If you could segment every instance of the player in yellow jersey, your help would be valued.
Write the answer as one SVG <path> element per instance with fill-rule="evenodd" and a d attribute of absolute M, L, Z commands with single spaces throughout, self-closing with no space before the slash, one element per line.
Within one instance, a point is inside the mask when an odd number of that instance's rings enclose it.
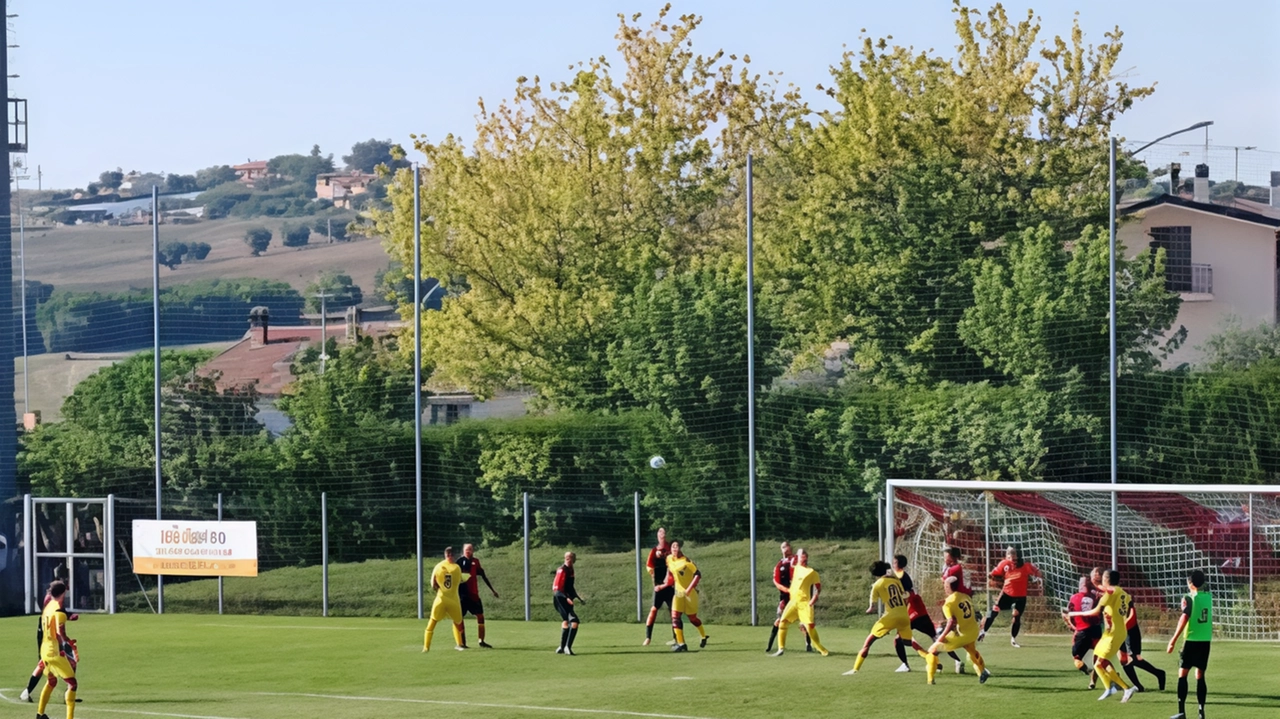
<path fill-rule="evenodd" d="M 45 712 L 57 682 L 57 678 L 62 678 L 67 685 L 65 697 L 67 719 L 73 719 L 76 701 L 77 682 L 74 668 L 63 650 L 63 645 L 69 643 L 65 630 L 65 614 L 63 607 L 67 585 L 60 581 L 54 581 L 50 587 L 49 592 L 51 599 L 44 607 L 41 618 L 43 633 L 41 649 L 41 658 L 45 665 L 47 680 L 37 703 L 37 719 L 48 719 Z"/>
<path fill-rule="evenodd" d="M 460 567 L 455 561 L 454 547 L 447 547 L 444 552 L 445 559 L 437 564 L 432 572 L 432 587 L 437 593 L 432 605 L 431 614 L 425 633 L 423 651 L 428 653 L 436 624 L 447 617 L 453 621 L 453 632 L 457 651 L 467 649 L 459 592 L 462 576 Z"/>
<path fill-rule="evenodd" d="M 1127 703 L 1136 691 L 1136 686 L 1131 686 L 1121 679 L 1114 666 L 1113 659 L 1124 643 L 1127 637 L 1126 621 L 1132 602 L 1130 595 L 1118 586 L 1119 574 L 1114 568 L 1101 572 L 1100 596 L 1094 607 L 1088 611 L 1067 612 L 1067 617 L 1082 616 L 1087 617 L 1102 614 L 1104 620 L 1102 636 L 1094 648 L 1095 667 L 1098 678 L 1104 685 L 1104 691 L 1098 701 L 1104 700 L 1117 692 L 1119 687 L 1124 690 L 1121 701 Z"/>
<path fill-rule="evenodd" d="M 984 659 L 977 650 L 976 643 L 981 631 L 970 595 L 959 590 L 960 583 L 956 577 L 948 576 L 942 579 L 948 595 L 943 605 L 943 611 L 946 623 L 938 638 L 924 655 L 927 665 L 927 683 L 934 684 L 939 662 L 938 655 L 941 651 L 953 652 L 962 648 L 967 652 L 974 667 L 978 671 L 980 683 L 985 684 L 991 673 L 986 669 Z"/>
<path fill-rule="evenodd" d="M 885 611 L 874 625 L 855 661 L 853 669 L 844 673 L 845 676 L 856 674 L 865 660 L 873 643 L 890 632 L 895 630 L 904 643 L 909 642 L 913 648 L 923 656 L 923 648 L 914 641 L 907 606 L 907 594 L 898 578 L 890 572 L 890 565 L 883 561 L 874 561 L 870 567 L 870 573 L 875 580 L 870 593 L 869 607 L 865 613 L 872 614 L 877 610 L 875 606 L 877 599 L 883 604 Z"/>
<path fill-rule="evenodd" d="M 783 656 L 787 634 L 787 624 L 798 620 L 802 627 L 806 629 L 807 635 L 813 646 L 825 657 L 830 654 L 821 643 L 814 623 L 814 611 L 821 589 L 820 576 L 817 571 L 809 567 L 807 551 L 801 548 L 796 555 L 796 563 L 792 569 L 789 591 L 790 598 L 779 619 L 779 630 L 778 649 L 772 656 Z"/>
<path fill-rule="evenodd" d="M 696 565 L 682 553 L 681 542 L 671 541 L 667 563 L 668 572 L 665 586 L 674 586 L 675 590 L 672 608 L 672 624 L 676 637 L 676 643 L 673 647 L 672 652 L 687 652 L 688 648 L 685 642 L 681 615 L 687 615 L 691 624 L 696 628 L 700 636 L 700 647 L 706 647 L 708 636 L 698 615 L 698 598 L 697 587 L 702 577 Z"/>

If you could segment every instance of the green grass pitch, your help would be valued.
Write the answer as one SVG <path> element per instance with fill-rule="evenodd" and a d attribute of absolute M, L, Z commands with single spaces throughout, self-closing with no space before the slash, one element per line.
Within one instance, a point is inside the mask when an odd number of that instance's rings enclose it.
<path fill-rule="evenodd" d="M 448 626 L 438 628 L 431 653 L 420 652 L 424 622 L 398 619 L 182 615 L 89 615 L 69 626 L 83 651 L 78 717 L 176 717 L 213 719 L 464 717 L 682 717 L 687 718 L 956 716 L 977 719 L 1104 717 L 1165 718 L 1177 709 L 1174 678 L 1165 692 L 1149 691 L 1122 707 L 1116 697 L 1101 704 L 1069 662 L 1066 636 L 1026 636 L 1021 649 L 1010 648 L 1003 622 L 981 646 L 994 677 L 983 687 L 972 674 L 957 677 L 946 659 L 936 686 L 926 686 L 922 660 L 912 656 L 913 672 L 899 675 L 889 642 L 879 642 L 858 676 L 844 677 L 867 627 L 825 628 L 821 637 L 833 653 L 827 658 L 803 652 L 803 636 L 792 632 L 786 657 L 772 658 L 763 653 L 768 627 L 709 626 L 709 647 L 673 655 L 665 645 L 670 630 L 655 626 L 655 644 L 642 648 L 643 628 L 633 624 L 593 624 L 588 603 L 574 658 L 554 654 L 560 628 L 553 622 L 490 621 L 488 636 L 494 650 L 454 651 Z M 1280 716 L 1280 678 L 1276 670 L 1276 643 L 1216 642 L 1211 661 L 1209 718 L 1258 719 Z M 34 617 L 0 619 L 0 719 L 34 716 L 34 705 L 16 700 L 34 663 Z M 1163 637 L 1149 636 L 1147 658 L 1164 668 L 1173 669 L 1175 658 L 1162 654 Z M 60 686 L 47 712 L 56 719 L 64 715 Z M 475 645 L 474 624 L 468 620 L 469 642 Z"/>

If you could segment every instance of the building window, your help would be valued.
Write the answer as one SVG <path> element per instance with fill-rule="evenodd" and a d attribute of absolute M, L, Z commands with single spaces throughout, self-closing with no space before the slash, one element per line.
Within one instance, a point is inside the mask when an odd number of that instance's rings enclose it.
<path fill-rule="evenodd" d="M 1166 252 L 1165 270 L 1166 274 L 1166 289 L 1176 292 L 1193 292 L 1191 257 L 1191 226 L 1186 226 L 1152 227 L 1150 246 L 1153 251 L 1163 248 Z"/>

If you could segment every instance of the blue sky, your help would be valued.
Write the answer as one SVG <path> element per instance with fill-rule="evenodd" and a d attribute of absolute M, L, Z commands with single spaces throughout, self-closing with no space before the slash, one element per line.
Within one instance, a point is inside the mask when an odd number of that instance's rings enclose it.
<path fill-rule="evenodd" d="M 11 95 L 30 100 L 30 168 L 41 165 L 44 187 L 83 187 L 105 169 L 180 172 L 309 150 L 314 143 L 339 158 L 357 141 L 374 137 L 407 143 L 410 132 L 438 139 L 450 132 L 472 136 L 477 97 L 493 104 L 510 95 L 517 75 L 564 79 L 571 63 L 614 51 L 618 12 L 657 15 L 657 0 L 581 0 L 471 3 L 430 0 L 222 0 L 218 2 L 9 0 L 10 36 Z M 1019 2 L 1004 3 L 1014 16 L 1036 7 L 1045 37 L 1068 33 L 1074 9 L 1090 42 L 1103 42 L 1102 32 L 1118 24 L 1126 32 L 1123 65 L 1132 84 L 1158 82 L 1156 95 L 1123 117 L 1115 131 L 1130 139 L 1150 139 L 1200 120 L 1215 120 L 1209 136 L 1214 145 L 1256 146 L 1274 153 L 1243 153 L 1240 164 L 1257 174 L 1280 164 L 1280 65 L 1272 49 L 1280 30 L 1280 1 L 1241 0 L 1215 5 L 1196 0 L 1143 3 L 1094 0 Z M 950 54 L 955 42 L 949 0 L 785 2 L 688 0 L 674 4 L 675 13 L 693 12 L 705 19 L 694 40 L 697 50 L 751 54 L 755 69 L 782 71 L 816 107 L 826 98 L 812 89 L 840 59 L 844 43 L 856 44 L 861 29 L 906 45 Z M 1172 142 L 1204 143 L 1203 130 Z"/>

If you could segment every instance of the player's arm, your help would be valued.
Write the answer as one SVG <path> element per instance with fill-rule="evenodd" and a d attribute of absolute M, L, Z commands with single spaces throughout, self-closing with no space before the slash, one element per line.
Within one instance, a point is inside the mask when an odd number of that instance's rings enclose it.
<path fill-rule="evenodd" d="M 477 571 L 478 576 L 483 580 L 490 590 L 495 598 L 498 598 L 499 596 L 487 576 L 487 574 L 481 566 Z"/>
<path fill-rule="evenodd" d="M 937 637 L 938 641 L 942 639 L 957 628 L 958 622 L 954 616 L 947 616 L 947 622 Z"/>
<path fill-rule="evenodd" d="M 651 581 L 655 579 L 655 557 L 656 549 L 651 547 L 646 562 L 647 571 L 651 578 Z"/>
<path fill-rule="evenodd" d="M 1175 647 L 1178 637 L 1181 636 L 1189 621 L 1191 608 L 1191 604 L 1185 596 L 1182 601 L 1182 610 L 1175 631 L 1169 641 L 1165 652 L 1171 654 Z"/>
<path fill-rule="evenodd" d="M 809 607 L 815 607 L 821 590 L 821 583 L 814 583 L 811 588 L 811 597 L 809 601 Z"/>
<path fill-rule="evenodd" d="M 780 592 L 789 594 L 789 587 L 781 583 L 781 563 L 775 566 L 773 574 L 773 583 Z"/>
<path fill-rule="evenodd" d="M 694 591 L 699 583 L 701 579 L 701 575 L 700 570 L 696 570 L 694 575 L 689 585 L 685 591 L 685 594 L 687 594 Z"/>
<path fill-rule="evenodd" d="M 432 573 L 431 587 L 433 591 L 438 591 L 440 587 L 436 573 Z"/>
<path fill-rule="evenodd" d="M 873 584 L 869 598 L 869 605 L 865 613 L 867 614 L 871 614 L 875 613 L 876 609 L 875 605 L 876 601 L 876 594 L 877 584 Z"/>
<path fill-rule="evenodd" d="M 1090 617 L 1100 615 L 1106 605 L 1104 601 L 1100 600 L 1088 611 L 1075 611 L 1067 612 L 1065 616 L 1072 617 L 1080 616 L 1083 617 Z"/>

